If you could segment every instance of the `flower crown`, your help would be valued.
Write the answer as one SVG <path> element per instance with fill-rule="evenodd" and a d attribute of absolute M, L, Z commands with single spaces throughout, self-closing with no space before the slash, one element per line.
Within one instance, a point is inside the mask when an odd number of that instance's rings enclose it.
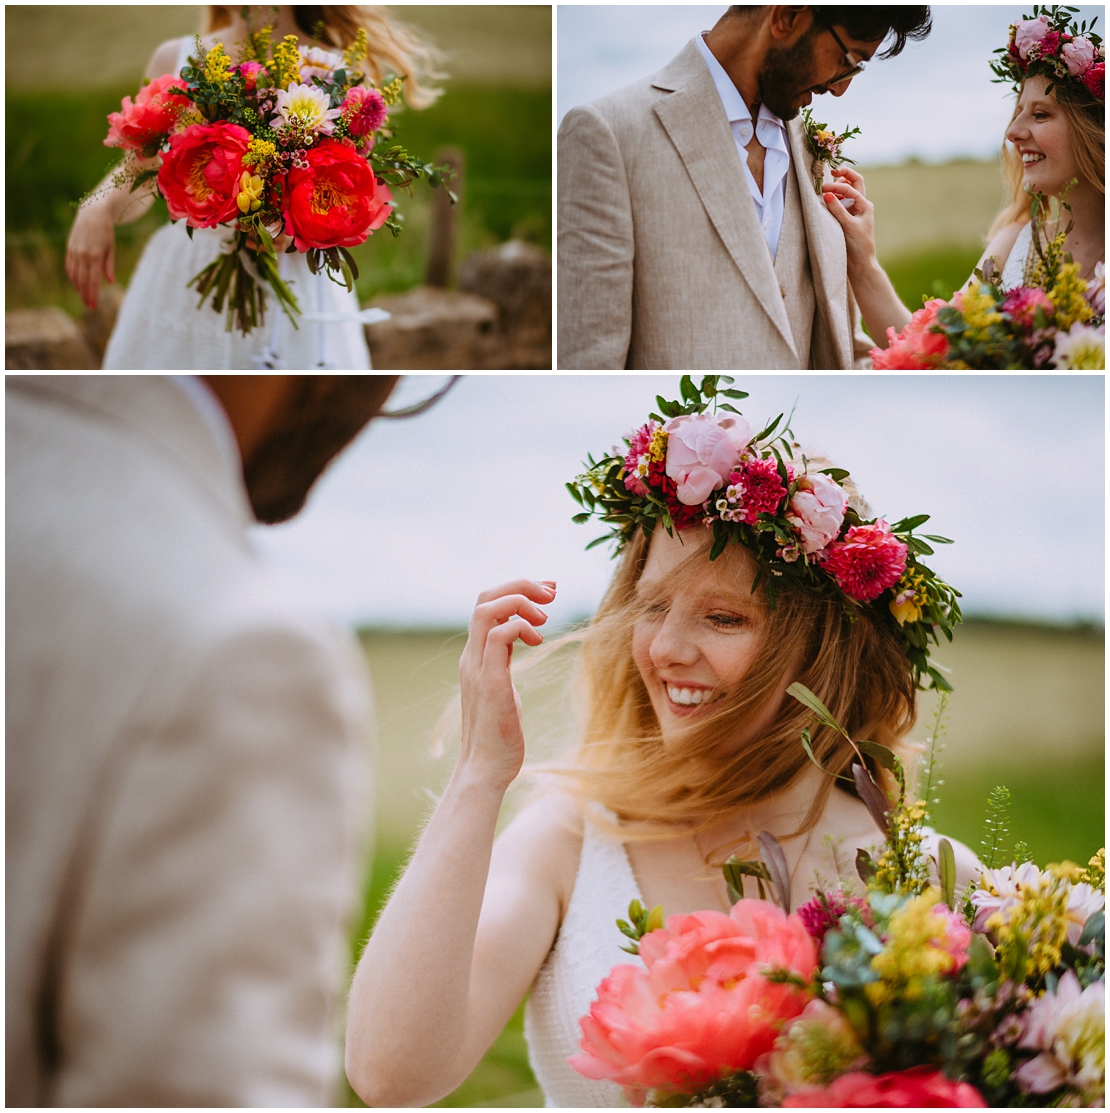
<path fill-rule="evenodd" d="M 780 585 L 798 586 L 842 601 L 851 617 L 866 606 L 886 615 L 909 661 L 918 688 L 952 689 L 941 673 L 929 663 L 929 643 L 939 644 L 937 629 L 949 640 L 961 616 L 957 593 L 918 559 L 935 551 L 928 542 L 950 544 L 946 537 L 913 534 L 930 516 L 916 515 L 890 525 L 882 519 L 862 520 L 843 485 L 850 473 L 833 467 L 816 470 L 804 455 L 795 461 L 793 435 L 782 415 L 754 436 L 739 411 L 723 399 L 746 399 L 746 392 L 721 388 L 731 377 L 703 376 L 700 387 L 688 376 L 681 378 L 682 403 L 656 397 L 660 412 L 625 439 L 626 451 L 618 448 L 598 461 L 588 456 L 588 470 L 566 488 L 584 510 L 573 517 L 578 524 L 595 517 L 616 527 L 586 548 L 614 540 L 617 555 L 640 528 L 649 537 L 659 523 L 670 533 L 700 523 L 713 531 L 709 557 L 716 560 L 732 539 L 754 553 L 760 566 L 751 590 L 764 583 L 772 608 Z"/>
<path fill-rule="evenodd" d="M 1077 10 L 1055 6 L 1045 7 L 1034 5 L 1032 18 L 1024 18 L 1011 26 L 1008 45 L 993 52 L 1001 57 L 990 63 L 996 82 L 1012 82 L 1016 91 L 1024 79 L 1030 76 L 1041 75 L 1048 79 L 1047 93 L 1051 91 L 1056 83 L 1082 87 L 1099 103 L 1104 104 L 1104 48 L 1101 38 L 1093 32 L 1096 16 L 1089 30 L 1085 20 L 1081 26 L 1072 21 L 1069 12 Z"/>

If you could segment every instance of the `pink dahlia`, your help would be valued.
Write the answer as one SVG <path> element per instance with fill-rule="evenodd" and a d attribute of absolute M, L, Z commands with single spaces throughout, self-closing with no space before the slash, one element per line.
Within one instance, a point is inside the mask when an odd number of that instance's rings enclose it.
<path fill-rule="evenodd" d="M 351 136 L 360 137 L 373 134 L 384 125 L 388 116 L 388 110 L 382 95 L 377 89 L 360 86 L 356 86 L 350 89 L 342 105 L 343 116 L 348 119 L 348 132 Z"/>
<path fill-rule="evenodd" d="M 783 967 L 809 980 L 817 966 L 816 948 L 799 919 L 761 901 L 740 900 L 729 915 L 711 911 L 668 917 L 666 928 L 644 935 L 639 948 L 647 969 L 618 964 L 598 988 L 598 997 L 581 1023 L 581 1050 L 569 1063 L 585 1077 L 610 1080 L 622 1085 L 631 1100 L 641 1101 L 649 1089 L 692 1094 L 729 1072 L 750 1069 L 760 1056 L 770 1051 L 784 1023 L 801 1014 L 811 995 L 795 986 L 767 981 L 767 969 Z"/>
<path fill-rule="evenodd" d="M 947 340 L 943 333 L 930 331 L 937 322 L 937 312 L 949 304 L 938 298 L 927 302 L 922 309 L 916 311 L 901 332 L 896 334 L 893 327 L 887 328 L 888 344 L 887 349 L 873 348 L 870 352 L 874 369 L 905 370 L 921 370 L 935 368 L 943 357 L 947 347 Z"/>
<path fill-rule="evenodd" d="M 907 546 L 890 533 L 888 523 L 880 520 L 873 524 L 851 527 L 843 540 L 829 545 L 823 566 L 834 578 L 846 595 L 860 602 L 868 602 L 878 597 L 883 591 L 897 583 L 905 570 Z"/>
<path fill-rule="evenodd" d="M 241 63 L 235 68 L 241 75 L 246 90 L 253 91 L 257 86 L 258 75 L 265 69 L 260 63 L 252 61 L 246 61 Z"/>
<path fill-rule="evenodd" d="M 1090 67 L 1081 78 L 1082 85 L 1099 101 L 1103 103 L 1105 98 L 1104 89 L 1104 76 L 1105 66 L 1103 62 L 1098 62 Z"/>
<path fill-rule="evenodd" d="M 919 1066 L 907 1070 L 877 1075 L 860 1072 L 845 1074 L 827 1086 L 806 1086 L 784 1099 L 782 1107 L 878 1108 L 987 1107 L 987 1103 L 979 1092 L 968 1083 L 952 1081 L 933 1066 Z"/>
<path fill-rule="evenodd" d="M 657 422 L 650 421 L 633 433 L 629 439 L 629 452 L 624 456 L 625 486 L 635 494 L 646 496 L 649 491 L 645 481 L 650 482 L 653 460 L 650 450 L 655 433 L 660 427 Z"/>
<path fill-rule="evenodd" d="M 873 913 L 867 901 L 839 890 L 831 893 L 821 893 L 799 907 L 796 912 L 809 933 L 820 947 L 827 932 L 838 926 L 841 916 L 854 909 L 868 927 L 873 927 L 875 922 Z"/>
<path fill-rule="evenodd" d="M 786 488 L 783 484 L 774 458 L 762 459 L 753 459 L 742 463 L 739 471 L 731 474 L 729 479 L 736 492 L 741 519 L 750 525 L 755 523 L 759 513 L 775 514 L 786 493 Z"/>
<path fill-rule="evenodd" d="M 1042 289 L 1035 287 L 1019 287 L 1012 289 L 1007 295 L 1002 305 L 1002 311 L 1008 315 L 1013 322 L 1023 329 L 1029 330 L 1033 329 L 1033 317 L 1037 308 L 1041 308 L 1046 316 L 1053 312 L 1053 304 Z"/>

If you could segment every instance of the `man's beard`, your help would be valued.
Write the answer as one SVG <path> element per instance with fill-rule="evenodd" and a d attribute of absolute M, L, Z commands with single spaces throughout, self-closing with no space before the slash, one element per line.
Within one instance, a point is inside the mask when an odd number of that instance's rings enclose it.
<path fill-rule="evenodd" d="M 331 461 L 381 409 L 397 381 L 397 376 L 371 375 L 347 375 L 343 376 L 300 376 L 297 391 L 284 411 L 282 423 L 256 446 L 244 463 L 244 477 L 252 508 L 259 521 L 268 524 L 286 521 L 300 511 L 312 486 Z"/>
<path fill-rule="evenodd" d="M 815 29 L 811 28 L 794 47 L 788 48 L 772 48 L 766 56 L 759 78 L 759 91 L 761 102 L 776 116 L 785 122 L 794 119 L 800 111 L 799 99 L 807 91 L 814 88 L 812 81 L 812 67 L 815 37 Z"/>

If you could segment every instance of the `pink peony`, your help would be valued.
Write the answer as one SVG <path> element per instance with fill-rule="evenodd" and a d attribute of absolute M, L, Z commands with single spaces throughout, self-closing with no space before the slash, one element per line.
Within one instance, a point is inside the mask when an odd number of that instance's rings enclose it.
<path fill-rule="evenodd" d="M 935 368 L 941 360 L 947 348 L 947 340 L 943 333 L 929 331 L 937 322 L 937 312 L 948 304 L 940 299 L 932 299 L 912 315 L 910 321 L 901 332 L 896 334 L 892 326 L 887 331 L 889 343 L 887 349 L 873 348 L 870 352 L 874 369 L 899 370 L 921 370 Z"/>
<path fill-rule="evenodd" d="M 1020 21 L 1015 25 L 1014 41 L 1020 58 L 1028 59 L 1031 48 L 1043 41 L 1050 30 L 1049 20 L 1046 16 L 1042 15 L 1035 19 Z"/>
<path fill-rule="evenodd" d="M 351 136 L 360 137 L 373 134 L 385 124 L 388 116 L 388 110 L 382 95 L 377 89 L 360 86 L 356 86 L 350 89 L 342 106 L 343 116 L 348 119 L 348 131 Z"/>
<path fill-rule="evenodd" d="M 987 1107 L 987 1103 L 979 1092 L 968 1083 L 951 1081 L 933 1066 L 919 1066 L 907 1070 L 879 1075 L 855 1072 L 840 1076 L 827 1087 L 806 1086 L 784 1099 L 782 1107 L 878 1108 Z"/>
<path fill-rule="evenodd" d="M 664 427 L 668 435 L 666 473 L 676 484 L 676 496 L 679 502 L 687 506 L 702 505 L 713 491 L 723 486 L 739 461 L 740 454 L 750 439 L 750 427 L 742 417 L 703 415 L 682 416 L 668 421 Z"/>
<path fill-rule="evenodd" d="M 785 516 L 800 537 L 802 552 L 812 554 L 823 549 L 836 538 L 842 525 L 848 497 L 843 488 L 828 476 L 820 473 L 813 473 L 800 479 Z"/>
<path fill-rule="evenodd" d="M 1041 308 L 1047 317 L 1053 312 L 1053 305 L 1043 290 L 1037 287 L 1022 287 L 1018 286 L 1009 291 L 1002 305 L 1002 311 L 1008 315 L 1013 322 L 1023 329 L 1031 330 L 1033 326 L 1033 318 L 1036 308 Z"/>
<path fill-rule="evenodd" d="M 755 523 L 759 513 L 775 514 L 781 501 L 786 494 L 786 490 L 778 471 L 777 462 L 773 457 L 765 460 L 754 459 L 743 462 L 738 472 L 734 472 L 729 476 L 730 492 L 734 489 L 740 512 L 736 517 L 750 525 Z"/>
<path fill-rule="evenodd" d="M 764 975 L 770 967 L 784 967 L 808 980 L 817 967 L 816 947 L 797 916 L 789 916 L 763 901 L 740 900 L 728 915 L 711 911 L 668 917 L 666 928 L 644 935 L 639 949 L 647 969 L 618 964 L 598 988 L 598 997 L 582 1021 L 581 1051 L 569 1063 L 586 1077 L 618 1082 L 632 1100 L 640 1100 L 651 1089 L 690 1093 L 699 1090 L 729 1072 L 750 1069 L 758 1058 L 771 1049 L 784 1022 L 802 1013 L 810 994 L 789 985 L 769 982 Z"/>
<path fill-rule="evenodd" d="M 1104 71 L 1105 67 L 1103 62 L 1098 62 L 1087 70 L 1081 80 L 1085 88 L 1100 102 L 1104 102 Z"/>
<path fill-rule="evenodd" d="M 887 522 L 880 520 L 874 524 L 851 527 L 843 540 L 830 545 L 823 563 L 824 569 L 832 575 L 842 590 L 851 598 L 861 602 L 871 602 L 900 579 L 905 569 L 907 546 L 890 533 Z"/>
<path fill-rule="evenodd" d="M 166 93 L 170 86 L 181 87 L 180 79 L 171 74 L 166 74 L 156 79 L 139 91 L 133 104 L 130 97 L 123 97 L 120 112 L 108 114 L 109 131 L 103 145 L 139 150 L 160 142 L 171 130 L 181 112 L 192 104 L 188 97 Z"/>
<path fill-rule="evenodd" d="M 1067 66 L 1069 74 L 1074 77 L 1078 77 L 1085 73 L 1094 61 L 1097 55 L 1096 49 L 1090 40 L 1084 36 L 1080 36 L 1065 44 L 1061 51 L 1061 56 Z"/>
<path fill-rule="evenodd" d="M 246 61 L 235 67 L 241 75 L 243 79 L 245 89 L 252 92 L 257 86 L 258 75 L 264 68 L 260 63 L 252 61 Z"/>

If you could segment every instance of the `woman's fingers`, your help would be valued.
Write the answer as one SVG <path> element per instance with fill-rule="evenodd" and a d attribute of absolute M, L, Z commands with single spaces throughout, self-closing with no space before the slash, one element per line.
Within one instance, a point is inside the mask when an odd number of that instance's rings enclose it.
<path fill-rule="evenodd" d="M 862 175 L 856 171 L 846 166 L 836 167 L 832 172 L 833 175 L 843 177 L 862 194 L 866 197 L 865 186 L 865 181 Z"/>
<path fill-rule="evenodd" d="M 108 282 L 115 283 L 114 272 L 115 239 L 114 236 L 108 245 L 107 252 L 104 261 L 104 274 Z"/>
<path fill-rule="evenodd" d="M 527 579 L 519 579 L 479 593 L 477 603 L 480 605 L 510 594 L 520 594 L 525 595 L 537 602 L 549 602 L 554 597 L 556 586 L 554 581 L 538 581 Z"/>
<path fill-rule="evenodd" d="M 826 189 L 822 195 L 828 209 L 835 219 L 844 226 L 848 227 L 852 217 L 840 202 L 839 198 L 833 193 Z"/>
<path fill-rule="evenodd" d="M 468 640 L 460 664 L 463 669 L 480 669 L 483 663 L 487 641 L 490 633 L 515 619 L 520 619 L 530 632 L 528 638 L 521 638 L 528 644 L 539 645 L 543 638 L 531 627 L 546 624 L 547 616 L 536 603 L 550 603 L 555 597 L 554 583 L 520 579 L 486 591 L 480 595 L 470 624 Z M 509 644 L 521 634 L 515 634 L 509 640 Z M 518 629 L 517 623 L 512 623 L 514 629 Z"/>

